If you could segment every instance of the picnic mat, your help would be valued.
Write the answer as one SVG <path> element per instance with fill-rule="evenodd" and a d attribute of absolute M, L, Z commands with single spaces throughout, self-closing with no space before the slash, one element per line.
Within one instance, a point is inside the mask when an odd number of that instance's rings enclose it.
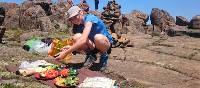
<path fill-rule="evenodd" d="M 78 76 L 79 80 L 79 84 L 81 84 L 84 80 L 85 79 L 88 77 L 104 77 L 106 76 L 98 72 L 89 70 L 90 69 L 82 68 L 80 69 L 78 69 L 78 74 L 79 72 Z M 36 80 L 44 84 L 51 86 L 53 88 L 58 88 L 54 85 L 53 80 L 54 79 L 51 80 L 39 80 L 34 77 L 35 76 L 29 76 Z M 4 67 L 8 70 L 7 71 L 16 73 L 17 69 L 18 71 L 18 66 L 14 65 L 8 65 Z"/>

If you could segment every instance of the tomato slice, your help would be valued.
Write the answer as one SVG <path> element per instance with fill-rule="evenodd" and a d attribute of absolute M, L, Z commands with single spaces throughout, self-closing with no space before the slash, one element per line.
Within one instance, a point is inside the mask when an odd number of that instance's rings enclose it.
<path fill-rule="evenodd" d="M 45 73 L 45 78 L 49 78 L 49 79 L 57 77 L 59 75 L 58 71 L 54 70 L 47 70 Z"/>
<path fill-rule="evenodd" d="M 69 75 L 69 69 L 64 69 L 59 72 L 61 76 L 64 76 L 65 77 Z"/>

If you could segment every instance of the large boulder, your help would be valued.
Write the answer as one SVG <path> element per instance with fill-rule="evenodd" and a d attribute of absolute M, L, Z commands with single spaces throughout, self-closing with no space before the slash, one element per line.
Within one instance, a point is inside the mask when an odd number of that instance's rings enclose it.
<path fill-rule="evenodd" d="M 45 12 L 41 7 L 40 5 L 35 5 L 29 8 L 22 14 L 21 20 L 22 24 L 21 22 L 21 27 L 26 30 L 35 29 L 40 29 L 42 31 L 47 31 L 52 30 L 54 29 L 53 25 L 50 20 L 48 16 L 46 16 Z"/>
<path fill-rule="evenodd" d="M 5 13 L 4 17 L 2 16 L 0 16 L 4 18 L 4 24 L 6 28 L 20 27 L 19 26 L 19 6 L 15 3 L 0 3 L 0 7 L 3 7 L 5 9 Z"/>
<path fill-rule="evenodd" d="M 62 3 L 56 4 L 51 6 L 52 10 L 52 15 L 50 16 L 49 17 L 51 21 L 52 22 L 54 27 L 58 30 L 61 31 L 65 31 L 65 33 L 67 28 L 68 30 L 67 26 L 68 27 L 69 24 L 70 26 L 70 22 L 67 20 L 66 20 L 68 17 L 66 13 L 66 12 L 72 5 L 70 3 L 66 2 L 67 3 L 63 2 Z"/>
<path fill-rule="evenodd" d="M 48 14 L 48 16 L 51 15 L 52 15 L 51 6 L 50 7 L 51 3 L 48 3 L 42 2 L 40 3 L 36 3 L 36 5 L 40 5 L 45 12 L 47 16 Z"/>
<path fill-rule="evenodd" d="M 20 14 L 19 16 L 20 12 L 20 9 L 18 8 L 15 8 L 7 10 L 4 22 L 5 27 L 8 28 L 15 28 L 20 27 Z"/>
<path fill-rule="evenodd" d="M 165 10 L 161 10 L 157 8 L 153 8 L 151 12 L 150 18 L 151 20 L 151 24 L 155 26 L 158 26 L 159 30 L 161 30 L 162 33 L 164 31 L 170 29 L 170 27 L 172 27 L 176 25 L 175 22 L 174 18 L 166 11 Z"/>
<path fill-rule="evenodd" d="M 190 23 L 189 22 L 185 17 L 181 16 L 176 16 L 176 25 L 182 26 L 186 26 Z"/>
<path fill-rule="evenodd" d="M 40 17 L 46 16 L 45 12 L 41 7 L 40 5 L 35 5 L 29 8 L 25 11 L 25 15 L 33 17 L 37 17 L 35 16 Z"/>
<path fill-rule="evenodd" d="M 200 29 L 200 15 L 195 15 L 197 16 L 194 16 L 190 22 L 190 24 L 191 28 L 196 29 Z"/>
<path fill-rule="evenodd" d="M 149 16 L 147 14 L 137 10 L 134 10 L 132 13 L 133 17 L 135 17 L 143 20 L 144 21 L 143 25 L 144 23 L 144 26 L 149 19 Z"/>
<path fill-rule="evenodd" d="M 128 27 L 127 31 L 128 31 L 134 34 L 135 33 L 145 33 L 145 28 L 144 27 L 146 26 L 146 22 L 147 22 L 149 17 L 148 16 L 148 15 L 140 11 L 135 10 L 130 14 L 127 14 L 125 15 L 127 19 L 128 17 L 128 25 L 131 27 Z"/>
<path fill-rule="evenodd" d="M 40 23 L 39 28 L 42 30 L 40 31 L 44 31 L 47 32 L 55 29 L 55 28 L 51 22 L 49 18 L 50 17 L 45 16 L 44 17 L 40 17 L 39 20 L 39 25 Z"/>

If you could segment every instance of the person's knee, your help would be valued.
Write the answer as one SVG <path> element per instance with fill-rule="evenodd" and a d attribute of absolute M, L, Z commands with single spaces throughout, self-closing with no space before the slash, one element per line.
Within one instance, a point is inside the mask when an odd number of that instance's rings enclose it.
<path fill-rule="evenodd" d="M 96 48 L 97 48 L 101 51 L 99 52 L 103 52 L 107 51 L 110 45 L 110 43 L 106 36 L 105 36 L 101 34 L 97 34 L 96 36 L 95 34 L 95 44 Z"/>
<path fill-rule="evenodd" d="M 100 34 L 96 34 L 94 38 L 95 42 L 104 41 L 106 37 L 104 35 Z"/>

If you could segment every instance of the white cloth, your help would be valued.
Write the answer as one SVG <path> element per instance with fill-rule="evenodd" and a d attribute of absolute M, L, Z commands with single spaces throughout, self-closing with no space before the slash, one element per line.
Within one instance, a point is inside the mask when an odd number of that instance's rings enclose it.
<path fill-rule="evenodd" d="M 84 83 L 82 83 L 77 87 L 80 88 L 115 88 L 114 83 L 115 85 L 115 80 L 110 79 L 105 77 L 94 77 L 90 78 L 92 77 L 88 77 L 82 82 Z"/>

